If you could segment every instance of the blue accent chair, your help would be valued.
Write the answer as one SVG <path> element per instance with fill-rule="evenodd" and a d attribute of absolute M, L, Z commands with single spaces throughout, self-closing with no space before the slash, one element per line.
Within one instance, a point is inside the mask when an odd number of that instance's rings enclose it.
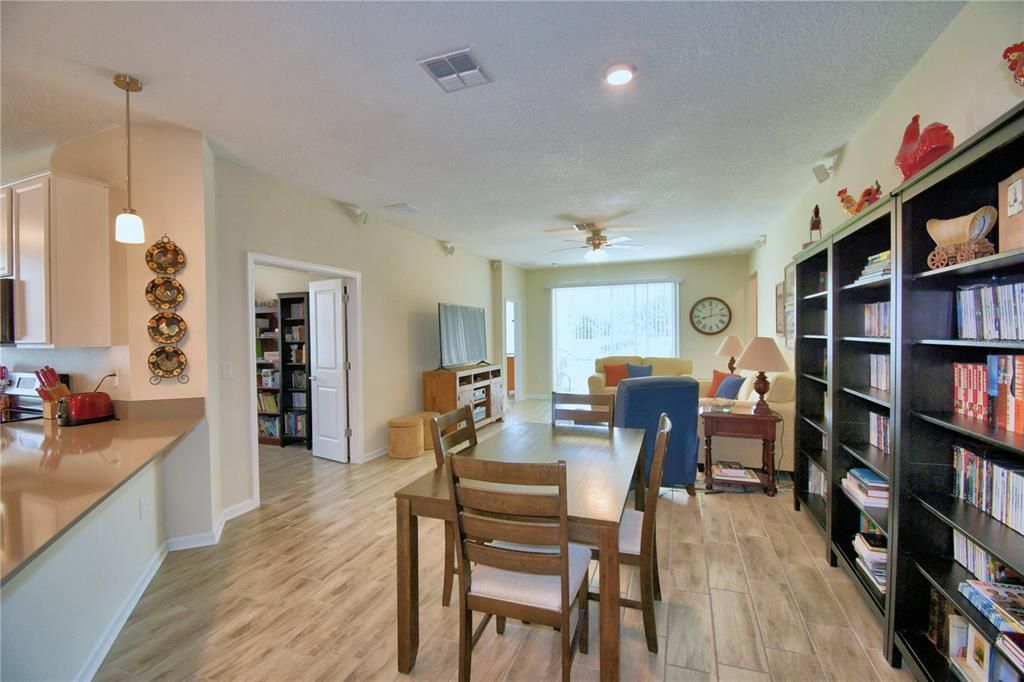
<path fill-rule="evenodd" d="M 662 486 L 687 487 L 693 495 L 697 471 L 698 443 L 697 427 L 699 382 L 691 377 L 654 376 L 621 380 L 618 385 L 615 406 L 615 427 L 645 428 L 646 473 L 649 479 L 659 416 L 664 412 L 670 417 L 673 426 L 665 460 Z"/>

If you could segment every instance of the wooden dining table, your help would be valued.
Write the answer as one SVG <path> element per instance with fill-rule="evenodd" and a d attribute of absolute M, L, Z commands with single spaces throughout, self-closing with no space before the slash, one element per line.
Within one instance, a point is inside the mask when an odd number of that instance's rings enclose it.
<path fill-rule="evenodd" d="M 618 536 L 620 518 L 631 486 L 635 481 L 640 488 L 636 500 L 643 500 L 643 429 L 614 428 L 610 436 L 607 428 L 533 423 L 509 424 L 501 431 L 456 454 L 460 456 L 507 462 L 550 462 L 565 460 L 567 468 L 567 503 L 570 540 L 599 548 L 600 599 L 600 678 L 608 681 L 619 680 L 619 623 L 620 617 Z M 396 491 L 398 670 L 409 674 L 415 663 L 419 640 L 418 545 L 418 517 L 451 520 L 452 512 L 444 469 L 435 469 Z"/>

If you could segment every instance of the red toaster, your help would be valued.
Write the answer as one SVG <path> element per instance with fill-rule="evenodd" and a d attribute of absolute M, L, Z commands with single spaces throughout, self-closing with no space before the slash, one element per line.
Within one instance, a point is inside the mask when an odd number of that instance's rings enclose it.
<path fill-rule="evenodd" d="M 58 404 L 57 417 L 58 424 L 62 426 L 72 426 L 110 420 L 115 418 L 112 401 L 108 393 L 102 392 L 89 392 L 72 394 L 61 399 Z"/>

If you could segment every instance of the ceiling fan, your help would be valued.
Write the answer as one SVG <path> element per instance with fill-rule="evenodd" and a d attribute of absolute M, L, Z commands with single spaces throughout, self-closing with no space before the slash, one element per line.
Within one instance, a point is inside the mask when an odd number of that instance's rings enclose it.
<path fill-rule="evenodd" d="M 608 249 L 642 248 L 637 244 L 630 244 L 624 243 L 631 241 L 631 237 L 623 235 L 610 238 L 605 234 L 604 230 L 593 223 L 575 223 L 571 228 L 562 228 L 558 230 L 546 230 L 550 231 L 562 231 L 569 229 L 579 232 L 587 231 L 590 233 L 585 239 L 583 243 L 571 239 L 566 241 L 576 244 L 575 246 L 552 250 L 556 252 L 581 249 L 587 250 L 584 256 L 585 260 L 592 262 L 600 262 L 608 260 Z M 609 228 L 613 229 L 624 229 L 622 228 Z"/>

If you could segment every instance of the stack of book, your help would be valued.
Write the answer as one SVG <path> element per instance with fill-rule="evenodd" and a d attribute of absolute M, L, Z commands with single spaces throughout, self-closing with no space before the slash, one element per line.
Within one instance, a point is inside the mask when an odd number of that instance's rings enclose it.
<path fill-rule="evenodd" d="M 981 284 L 963 287 L 957 293 L 957 316 L 958 336 L 962 339 L 1007 340 L 1024 340 L 1024 282 L 1019 283 L 991 285 Z"/>
<path fill-rule="evenodd" d="M 712 464 L 713 479 L 736 483 L 757 485 L 760 482 L 758 476 L 751 470 L 744 468 L 739 462 L 723 462 L 725 461 Z"/>
<path fill-rule="evenodd" d="M 871 387 L 884 391 L 890 391 L 890 356 L 887 354 L 870 354 L 869 359 L 870 375 L 869 379 Z"/>
<path fill-rule="evenodd" d="M 279 438 L 279 427 L 277 417 L 259 416 L 258 419 L 258 428 L 260 436 L 270 438 Z"/>
<path fill-rule="evenodd" d="M 259 412 L 278 413 L 278 404 L 276 394 L 269 393 L 257 392 L 257 408 Z"/>
<path fill-rule="evenodd" d="M 955 444 L 953 448 L 954 496 L 989 514 L 997 520 L 1020 533 L 1024 533 L 1024 464 L 1017 460 L 994 458 L 984 458 L 961 446 Z"/>
<path fill-rule="evenodd" d="M 857 566 L 883 595 L 886 590 L 886 575 L 888 558 L 887 543 L 885 536 L 877 533 L 856 533 L 853 542 L 853 547 L 857 555 L 855 561 Z"/>
<path fill-rule="evenodd" d="M 285 423 L 285 431 L 286 435 L 296 437 L 304 437 L 306 434 L 306 414 L 298 412 L 286 412 L 284 417 Z"/>
<path fill-rule="evenodd" d="M 975 544 L 966 536 L 958 531 L 954 530 L 954 559 L 968 570 L 981 581 L 990 582 L 1021 584 L 1021 576 L 1003 563 Z"/>
<path fill-rule="evenodd" d="M 890 438 L 889 417 L 878 413 L 869 412 L 868 435 L 869 444 L 886 453 L 890 453 Z"/>
<path fill-rule="evenodd" d="M 853 283 L 858 284 L 879 280 L 889 276 L 891 272 L 891 251 L 887 250 L 873 255 L 868 258 L 859 278 Z"/>
<path fill-rule="evenodd" d="M 889 482 L 867 467 L 857 467 L 850 469 L 841 481 L 841 485 L 850 497 L 862 507 L 883 508 L 888 506 L 889 496 Z"/>
<path fill-rule="evenodd" d="M 1013 632 L 1024 633 L 1024 586 L 973 580 L 969 580 L 959 584 L 959 590 L 1000 632 Z"/>
<path fill-rule="evenodd" d="M 272 369 L 261 369 L 259 376 L 259 388 L 279 388 L 279 371 Z"/>
<path fill-rule="evenodd" d="M 297 319 L 304 318 L 305 314 L 305 305 L 302 303 L 294 303 L 289 305 L 288 312 L 288 319 Z"/>
<path fill-rule="evenodd" d="M 891 307 L 888 301 L 883 302 L 864 304 L 864 336 L 871 337 L 888 338 L 890 335 L 890 311 Z"/>
<path fill-rule="evenodd" d="M 1003 633 L 999 635 L 996 644 L 998 649 L 1020 669 L 1024 671 L 1024 634 L 1018 633 Z"/>

